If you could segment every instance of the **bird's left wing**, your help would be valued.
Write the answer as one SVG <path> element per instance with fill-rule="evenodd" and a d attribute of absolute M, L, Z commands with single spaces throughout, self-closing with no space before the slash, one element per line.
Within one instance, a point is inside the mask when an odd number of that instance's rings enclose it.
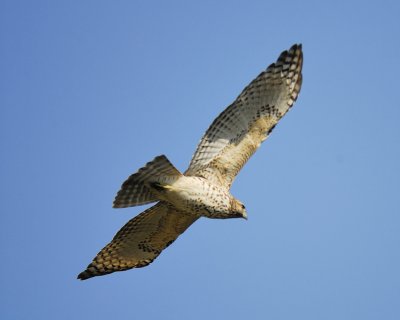
<path fill-rule="evenodd" d="M 199 144 L 185 175 L 200 176 L 229 189 L 237 174 L 246 162 L 268 136 L 282 116 L 291 108 L 298 96 L 302 82 L 302 69 L 303 57 L 301 45 L 293 45 L 289 50 L 281 53 L 280 57 L 247 86 L 234 102 L 217 117 L 208 129 Z"/>
<path fill-rule="evenodd" d="M 166 203 L 160 202 L 132 219 L 118 232 L 110 243 L 99 252 L 87 269 L 78 275 L 78 279 L 84 280 L 95 276 L 99 276 L 111 273 L 117 271 L 122 271 L 134 268 L 144 267 L 149 264 L 168 246 L 194 222 L 197 220 L 197 216 L 178 211 Z"/>

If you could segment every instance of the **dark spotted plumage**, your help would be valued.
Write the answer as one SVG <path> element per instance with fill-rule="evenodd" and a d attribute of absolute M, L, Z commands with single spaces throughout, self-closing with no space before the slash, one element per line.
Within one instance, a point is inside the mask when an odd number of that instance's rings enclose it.
<path fill-rule="evenodd" d="M 224 185 L 229 188 L 237 174 L 246 162 L 268 136 L 277 123 L 292 106 L 297 98 L 302 84 L 302 76 L 301 72 L 303 60 L 301 45 L 293 45 L 290 50 L 282 52 L 276 63 L 272 64 L 247 86 L 232 104 L 217 117 L 208 129 L 199 144 L 188 169 L 185 173 L 187 175 L 202 176 L 217 183 Z"/>
<path fill-rule="evenodd" d="M 78 278 L 84 280 L 89 278 L 148 265 L 168 246 L 195 221 L 202 216 L 221 219 L 228 218 L 247 217 L 244 205 L 230 194 L 229 189 L 237 174 L 251 156 L 272 131 L 278 122 L 294 104 L 301 89 L 303 56 L 301 45 L 295 45 L 282 53 L 276 62 L 272 64 L 247 86 L 232 104 L 215 119 L 201 140 L 187 170 L 183 175 L 163 156 L 157 157 L 124 182 L 114 201 L 114 207 L 119 208 L 133 206 L 158 201 L 158 203 L 129 221 L 115 236 L 111 242 L 98 253 L 86 270 L 79 274 Z"/>
<path fill-rule="evenodd" d="M 133 268 L 143 267 L 151 263 L 154 259 L 198 218 L 196 216 L 179 212 L 171 206 L 164 203 L 159 203 L 145 211 L 131 220 L 118 232 L 110 243 L 99 252 L 87 269 L 78 275 L 79 279 L 84 280 L 92 277 L 111 273 L 117 271 L 127 270 Z"/>

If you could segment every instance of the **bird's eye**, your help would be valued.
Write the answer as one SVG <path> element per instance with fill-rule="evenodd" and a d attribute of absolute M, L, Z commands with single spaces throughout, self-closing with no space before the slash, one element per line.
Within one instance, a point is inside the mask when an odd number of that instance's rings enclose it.
<path fill-rule="evenodd" d="M 245 208 L 244 204 L 241 204 L 242 209 L 246 209 Z"/>

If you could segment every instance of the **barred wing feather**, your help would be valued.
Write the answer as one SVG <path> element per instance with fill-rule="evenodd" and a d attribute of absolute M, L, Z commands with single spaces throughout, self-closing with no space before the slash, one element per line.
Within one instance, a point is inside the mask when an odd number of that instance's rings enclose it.
<path fill-rule="evenodd" d="M 294 104 L 301 88 L 302 78 L 302 68 L 303 58 L 301 45 L 294 45 L 287 51 L 282 52 L 277 61 L 272 64 L 248 85 L 232 104 L 217 117 L 208 129 L 199 144 L 188 169 L 185 173 L 187 175 L 204 177 L 229 189 L 237 174 L 260 145 L 268 136 L 278 122 Z"/>
<path fill-rule="evenodd" d="M 82 280 L 115 272 L 120 271 L 147 266 L 168 246 L 173 242 L 193 223 L 199 218 L 194 215 L 185 213 L 180 211 L 162 202 L 160 202 L 132 219 L 118 232 L 110 243 L 102 249 L 88 266 L 86 270 L 79 274 L 78 278 Z"/>

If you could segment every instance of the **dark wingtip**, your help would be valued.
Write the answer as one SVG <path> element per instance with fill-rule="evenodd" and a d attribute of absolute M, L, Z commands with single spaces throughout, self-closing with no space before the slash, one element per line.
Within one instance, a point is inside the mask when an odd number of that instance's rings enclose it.
<path fill-rule="evenodd" d="M 77 276 L 77 279 L 81 280 L 85 280 L 90 278 L 94 276 L 86 270 L 82 272 Z"/>
<path fill-rule="evenodd" d="M 112 208 L 123 208 L 123 206 L 116 200 L 115 200 L 112 205 Z"/>
<path fill-rule="evenodd" d="M 77 277 L 77 279 L 82 280 L 84 280 L 101 275 L 111 273 L 109 272 L 99 272 L 99 270 L 92 264 L 90 264 L 87 268 L 87 269 L 80 273 Z"/>
<path fill-rule="evenodd" d="M 297 49 L 302 50 L 302 44 L 300 43 L 295 43 L 297 44 L 293 44 L 288 51 L 292 50 L 296 50 Z"/>
<path fill-rule="evenodd" d="M 89 265 L 88 265 L 87 269 L 80 273 L 77 277 L 77 279 L 82 280 L 86 280 L 93 277 L 103 276 L 114 272 L 117 271 L 124 271 L 122 270 L 112 270 L 105 268 L 103 267 L 105 266 L 96 266 L 94 261 Z M 131 268 L 127 268 L 126 270 L 130 269 Z"/>

